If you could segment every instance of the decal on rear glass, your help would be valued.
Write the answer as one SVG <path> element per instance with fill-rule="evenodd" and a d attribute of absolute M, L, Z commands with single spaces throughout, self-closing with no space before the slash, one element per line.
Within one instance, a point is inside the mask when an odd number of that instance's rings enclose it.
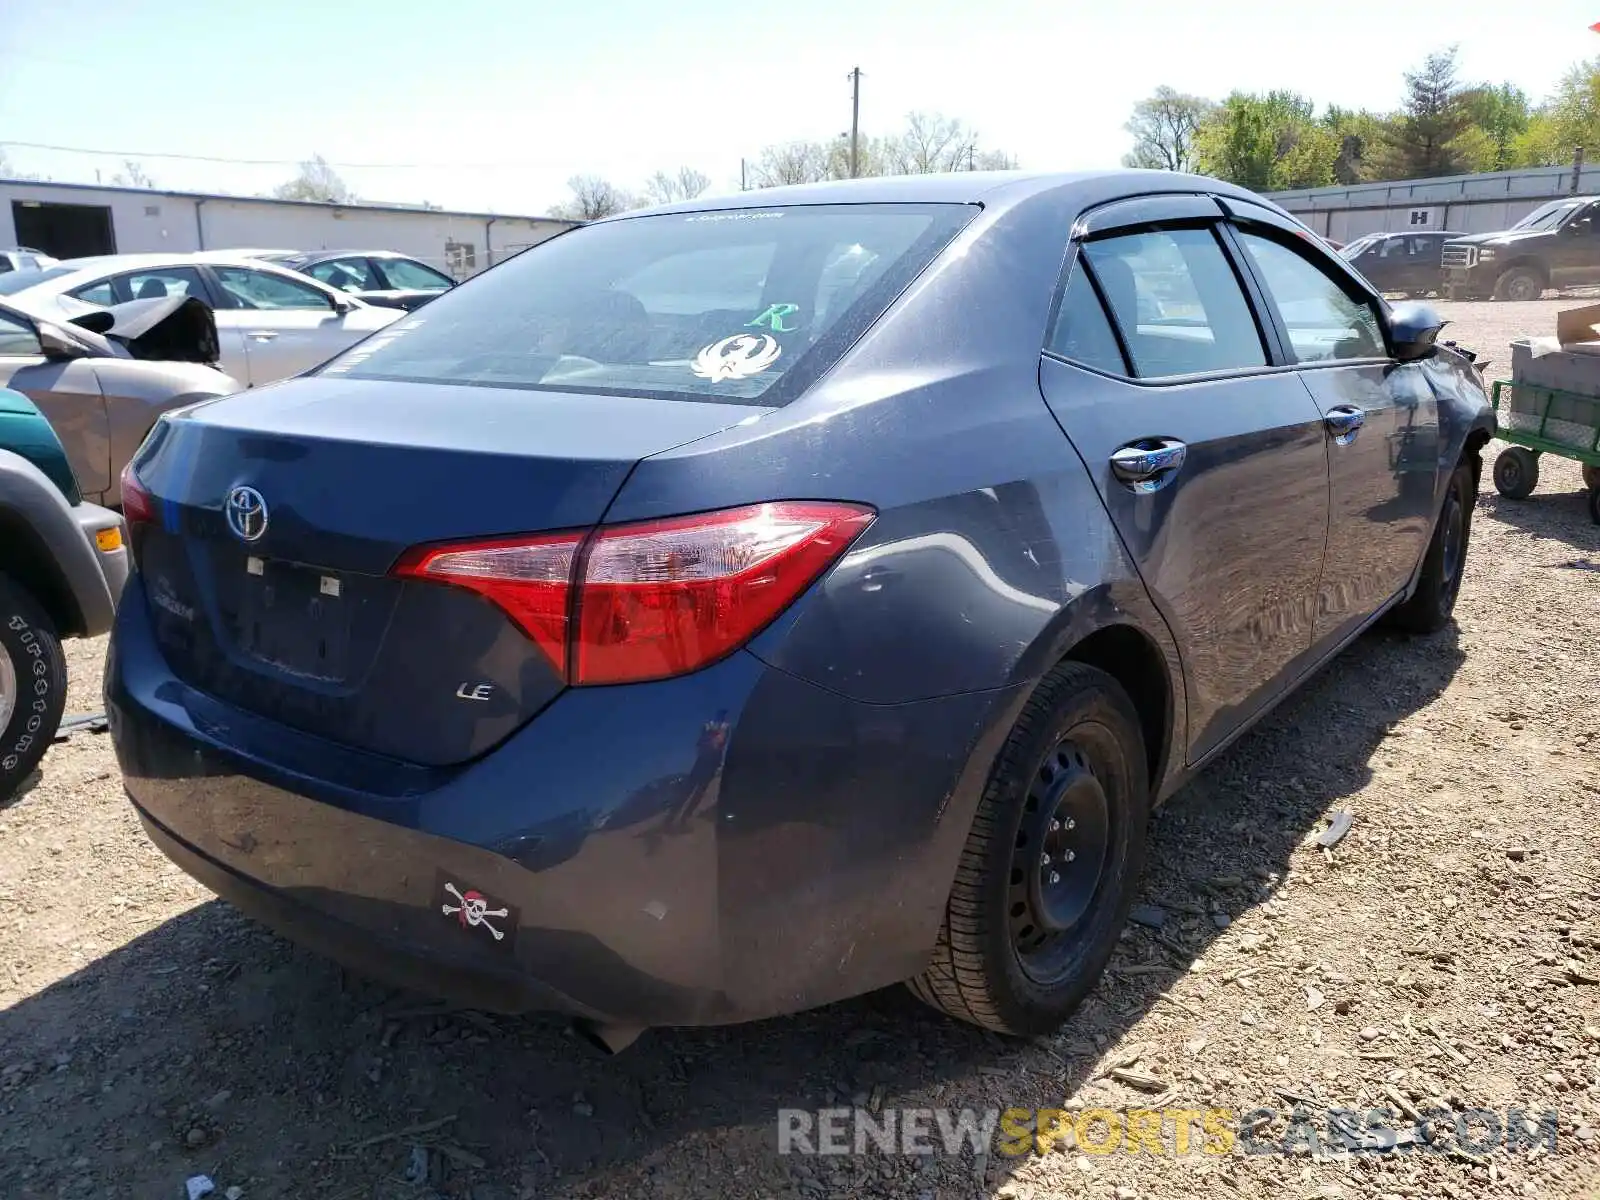
<path fill-rule="evenodd" d="M 798 326 L 784 324 L 784 319 L 799 311 L 801 306 L 791 303 L 776 303 L 769 306 L 766 310 L 751 321 L 747 323 L 746 328 L 756 328 L 765 326 L 778 333 L 793 332 Z"/>
<path fill-rule="evenodd" d="M 736 334 L 704 347 L 696 356 L 691 368 L 694 374 L 713 382 L 742 379 L 758 374 L 773 365 L 781 355 L 781 348 L 776 340 L 769 335 Z"/>

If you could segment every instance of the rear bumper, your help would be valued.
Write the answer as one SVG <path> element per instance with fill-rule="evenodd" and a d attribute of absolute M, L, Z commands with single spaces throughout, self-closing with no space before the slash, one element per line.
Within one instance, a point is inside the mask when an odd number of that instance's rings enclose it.
<path fill-rule="evenodd" d="M 743 653 L 684 679 L 620 688 L 570 690 L 487 756 L 455 768 L 418 768 L 343 749 L 218 703 L 172 676 L 150 636 L 147 603 L 136 578 L 123 599 L 108 660 L 105 701 L 128 792 L 153 841 L 183 869 L 247 913 L 300 942 L 385 981 L 495 1011 L 555 1010 L 633 1026 L 736 1022 L 809 1007 L 905 979 L 925 963 L 988 763 L 1022 699 L 1020 688 L 893 706 L 862 705 L 804 683 Z M 454 911 L 474 892 L 483 899 L 481 921 Z"/>

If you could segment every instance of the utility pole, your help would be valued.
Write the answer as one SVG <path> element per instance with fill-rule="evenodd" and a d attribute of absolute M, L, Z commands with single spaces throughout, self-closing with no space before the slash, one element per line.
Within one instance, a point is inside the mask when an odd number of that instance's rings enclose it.
<path fill-rule="evenodd" d="M 850 74 L 852 85 L 852 118 L 850 138 L 850 178 L 859 178 L 859 109 L 861 69 L 855 66 Z"/>
<path fill-rule="evenodd" d="M 975 171 L 975 142 L 969 143 L 968 154 L 969 162 L 968 171 Z"/>
<path fill-rule="evenodd" d="M 1575 148 L 1570 186 L 1570 194 L 1578 195 L 1581 185 L 1581 175 L 1584 163 L 1585 153 L 1585 147 L 1580 145 Z"/>
<path fill-rule="evenodd" d="M 741 156 L 741 191 L 748 190 L 746 168 L 746 160 Z"/>

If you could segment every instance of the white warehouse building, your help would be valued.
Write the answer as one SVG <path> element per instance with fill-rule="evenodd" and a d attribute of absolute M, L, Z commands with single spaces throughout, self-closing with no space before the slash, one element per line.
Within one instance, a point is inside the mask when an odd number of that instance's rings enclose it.
<path fill-rule="evenodd" d="M 238 249 L 267 250 L 390 250 L 410 255 L 461 279 L 573 226 L 575 222 L 552 218 L 447 211 L 416 206 L 357 203 L 342 204 L 119 187 L 0 179 L 0 248 L 28 247 L 63 259 L 102 254 Z"/>

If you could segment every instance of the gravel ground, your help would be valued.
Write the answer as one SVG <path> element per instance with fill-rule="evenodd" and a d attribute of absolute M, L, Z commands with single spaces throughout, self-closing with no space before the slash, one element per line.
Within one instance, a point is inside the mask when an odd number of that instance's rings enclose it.
<path fill-rule="evenodd" d="M 1110 972 L 1076 1020 L 1057 1037 L 1019 1045 L 943 1020 L 895 991 L 784 1020 L 725 1030 L 652 1032 L 619 1058 L 602 1059 L 555 1023 L 444 1010 L 359 980 L 251 925 L 181 874 L 145 842 L 123 798 L 105 736 L 81 733 L 53 747 L 33 787 L 0 812 L 0 1196 L 177 1197 L 202 1172 L 232 1198 L 399 1198 L 964 1196 L 1225 1197 L 1600 1196 L 1600 834 L 1600 709 L 1600 531 L 1587 522 L 1574 464 L 1547 459 L 1539 494 L 1519 505 L 1482 497 L 1456 627 L 1428 640 L 1367 636 L 1158 814 L 1145 900 L 1166 916 L 1162 930 L 1131 926 Z M 1555 1150 L 1347 1155 L 1302 1135 L 1290 1154 L 1094 1154 L 1095 1133 L 1046 1155 L 779 1156 L 777 1110 L 831 1106 L 1275 1109 L 1257 1137 L 1281 1139 L 1296 1100 L 1310 1107 L 1556 1111 Z M 1557 303 L 1448 305 L 1455 336 L 1507 367 L 1511 336 L 1552 331 Z M 103 644 L 72 646 L 70 713 L 96 709 Z M 1331 851 L 1314 843 L 1336 809 L 1355 814 L 1353 831 Z"/>

